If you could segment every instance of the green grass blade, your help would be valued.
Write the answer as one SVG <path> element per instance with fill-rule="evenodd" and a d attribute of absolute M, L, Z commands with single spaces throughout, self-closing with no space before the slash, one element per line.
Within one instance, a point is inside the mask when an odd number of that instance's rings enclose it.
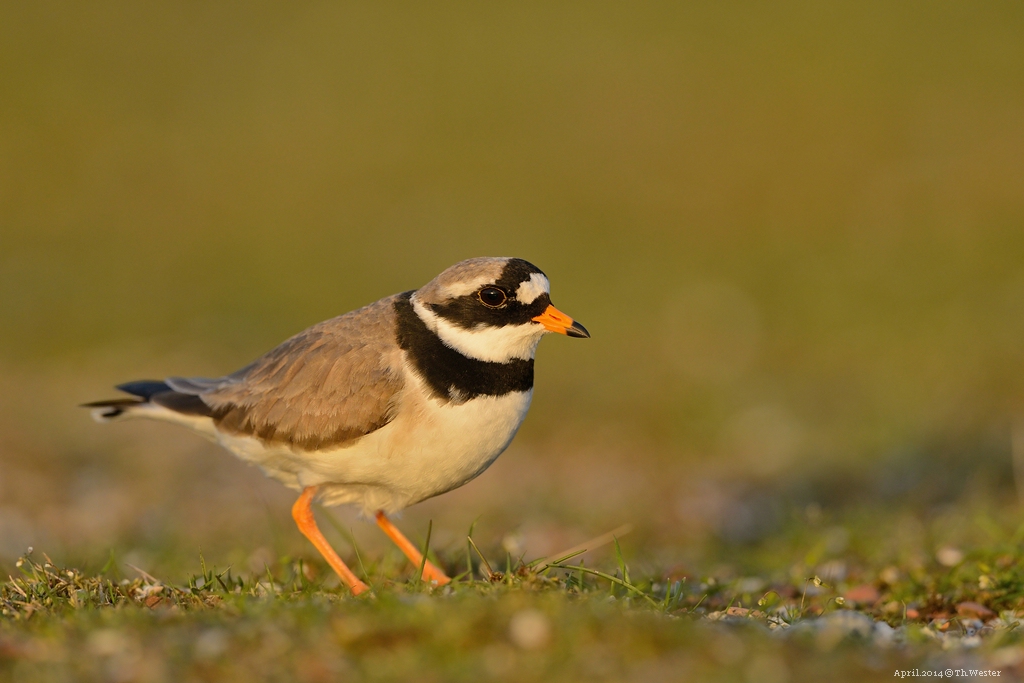
<path fill-rule="evenodd" d="M 428 520 L 428 528 L 425 542 L 422 553 L 421 561 L 418 569 L 417 580 L 419 583 L 423 583 L 423 572 L 426 564 L 432 530 L 432 520 Z"/>
<path fill-rule="evenodd" d="M 471 537 L 467 537 L 468 542 L 471 546 L 476 552 L 480 558 L 483 565 L 487 572 L 486 578 L 489 580 L 494 573 L 491 567 L 488 562 Z"/>
<path fill-rule="evenodd" d="M 631 583 L 627 566 L 624 560 L 619 542 L 617 538 L 614 538 L 614 545 L 617 561 L 624 580 L 627 583 Z"/>
<path fill-rule="evenodd" d="M 564 569 L 568 571 L 578 571 L 587 573 L 609 581 L 622 587 L 642 598 L 651 605 L 656 608 L 660 607 L 659 603 L 639 588 L 619 578 L 600 571 L 581 566 L 570 566 L 558 564 L 551 564 L 553 568 Z"/>
<path fill-rule="evenodd" d="M 370 585 L 372 582 L 367 569 L 363 562 L 354 534 L 349 530 L 345 529 L 333 514 L 327 509 L 321 508 L 321 511 L 331 525 L 350 545 L 353 548 L 360 571 L 362 579 Z"/>

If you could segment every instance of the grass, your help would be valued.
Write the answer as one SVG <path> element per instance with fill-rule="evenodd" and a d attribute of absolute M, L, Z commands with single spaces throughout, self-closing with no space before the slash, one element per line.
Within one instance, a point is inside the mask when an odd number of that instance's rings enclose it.
<path fill-rule="evenodd" d="M 762 543 L 772 554 L 760 573 L 727 578 L 679 576 L 632 571 L 617 539 L 609 562 L 593 565 L 582 555 L 569 553 L 528 563 L 510 556 L 485 558 L 470 537 L 463 551 L 440 551 L 438 561 L 456 579 L 443 589 L 423 583 L 413 572 L 361 555 L 356 565 L 374 590 L 368 596 L 350 597 L 319 559 L 281 558 L 261 572 L 241 576 L 231 568 L 210 568 L 200 555 L 196 572 L 172 581 L 111 559 L 95 572 L 60 566 L 38 551 L 21 557 L 0 590 L 0 678 L 19 681 L 84 680 L 277 680 L 324 681 L 352 677 L 368 680 L 680 680 L 810 680 L 827 673 L 834 680 L 858 680 L 910 669 L 975 668 L 1018 673 L 1024 654 L 1020 615 L 1024 615 L 1024 532 L 988 520 L 989 532 L 1004 534 L 1001 540 L 966 552 L 944 545 L 933 559 L 875 566 L 857 562 L 854 545 L 848 554 L 849 565 L 835 580 L 808 573 L 801 530 L 792 527 Z M 854 535 L 887 534 L 883 523 L 853 527 Z"/>

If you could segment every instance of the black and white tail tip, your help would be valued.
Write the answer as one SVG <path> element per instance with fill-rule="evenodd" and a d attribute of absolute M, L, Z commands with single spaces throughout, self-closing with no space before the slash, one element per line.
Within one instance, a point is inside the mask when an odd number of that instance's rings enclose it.
<path fill-rule="evenodd" d="M 152 380 L 140 380 L 115 386 L 119 390 L 134 397 L 104 400 L 82 404 L 82 407 L 90 408 L 93 419 L 101 423 L 109 422 L 140 408 L 162 407 L 184 414 L 210 415 L 210 409 L 198 396 L 177 392 L 164 381 Z"/>

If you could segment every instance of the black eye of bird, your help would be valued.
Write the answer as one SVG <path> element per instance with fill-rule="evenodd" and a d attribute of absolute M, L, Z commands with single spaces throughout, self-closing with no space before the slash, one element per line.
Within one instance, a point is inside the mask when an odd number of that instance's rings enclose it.
<path fill-rule="evenodd" d="M 481 302 L 485 305 L 489 307 L 495 308 L 499 307 L 505 303 L 507 299 L 505 292 L 500 289 L 493 287 L 488 287 L 481 290 L 478 295 Z"/>

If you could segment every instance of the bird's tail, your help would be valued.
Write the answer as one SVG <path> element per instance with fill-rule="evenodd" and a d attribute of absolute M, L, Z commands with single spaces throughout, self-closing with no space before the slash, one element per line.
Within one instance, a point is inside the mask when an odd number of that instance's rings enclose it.
<path fill-rule="evenodd" d="M 140 380 L 119 385 L 115 388 L 132 396 L 131 398 L 121 398 L 85 403 L 81 407 L 90 408 L 93 419 L 103 423 L 126 417 L 138 416 L 157 417 L 157 413 L 164 413 L 163 409 L 168 409 L 174 413 L 184 416 L 211 416 L 211 409 L 196 395 L 177 391 L 165 381 L 151 380 Z"/>

